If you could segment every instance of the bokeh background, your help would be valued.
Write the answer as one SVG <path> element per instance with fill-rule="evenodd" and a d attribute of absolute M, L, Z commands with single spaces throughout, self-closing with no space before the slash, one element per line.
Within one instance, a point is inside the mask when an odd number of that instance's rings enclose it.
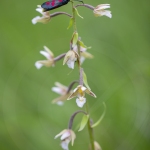
<path fill-rule="evenodd" d="M 35 61 L 40 60 L 45 58 L 38 52 L 46 45 L 53 51 L 56 56 L 69 50 L 69 42 L 73 31 L 71 27 L 68 31 L 69 18 L 65 16 L 59 16 L 52 19 L 51 22 L 45 25 L 39 23 L 34 26 L 31 22 L 32 18 L 41 14 L 35 11 L 36 5 L 45 2 L 40 0 L 32 1 L 21 1 L 17 0 L 11 1 L 7 1 L 1 0 L 0 5 L 0 100 L 0 150 L 60 150 L 60 139 L 54 140 L 54 136 L 67 127 L 69 118 L 73 112 L 80 109 L 76 106 L 75 99 L 67 102 L 62 107 L 51 104 L 51 100 L 59 96 L 50 90 L 54 85 L 55 81 L 58 81 L 65 85 L 69 85 L 72 80 L 78 79 L 78 74 L 77 67 L 72 71 L 66 66 L 62 66 L 62 60 L 56 64 L 55 68 L 48 68 L 44 67 L 37 71 L 34 65 Z M 89 51 L 95 56 L 93 60 L 86 60 L 83 65 L 85 71 L 88 77 L 88 81 L 93 92 L 97 95 L 97 99 L 87 96 L 91 114 L 93 118 L 94 122 L 99 118 L 103 111 L 103 107 L 102 103 L 105 102 L 107 106 L 107 111 L 105 117 L 99 126 L 95 128 L 95 140 L 99 142 L 103 150 L 149 150 L 150 148 L 150 60 L 150 0 L 141 0 L 109 0 L 93 1 L 87 0 L 83 2 L 97 6 L 98 4 L 111 3 L 112 19 L 105 17 L 100 17 L 96 18 L 90 10 L 80 7 L 78 10 L 80 14 L 85 19 L 77 18 L 77 23 L 78 31 L 84 42 L 87 46 L 93 46 Z M 72 150 L 87 150 L 89 143 L 88 133 L 86 128 L 81 132 L 77 132 L 77 127 L 83 115 L 78 115 L 75 120 L 73 127 L 77 136 L 74 146 L 69 148 Z M 71 3 L 50 12 L 63 11 L 71 13 Z"/>

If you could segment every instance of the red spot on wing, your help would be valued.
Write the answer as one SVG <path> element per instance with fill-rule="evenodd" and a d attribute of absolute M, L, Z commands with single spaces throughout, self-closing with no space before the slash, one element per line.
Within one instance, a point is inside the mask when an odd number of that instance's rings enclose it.
<path fill-rule="evenodd" d="M 64 0 L 59 0 L 59 2 L 62 2 Z"/>
<path fill-rule="evenodd" d="M 52 6 L 56 5 L 55 4 L 55 0 L 53 0 L 51 3 Z"/>
<path fill-rule="evenodd" d="M 49 0 L 47 3 L 46 1 L 46 5 L 50 5 L 50 4 Z"/>

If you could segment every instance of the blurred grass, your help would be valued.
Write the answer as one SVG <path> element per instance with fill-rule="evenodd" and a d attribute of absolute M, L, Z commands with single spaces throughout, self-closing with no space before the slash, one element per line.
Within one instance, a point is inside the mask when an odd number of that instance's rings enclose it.
<path fill-rule="evenodd" d="M 99 98 L 95 99 L 88 96 L 87 97 L 94 122 L 98 119 L 103 110 L 102 103 L 104 100 L 108 108 L 106 114 L 100 126 L 95 128 L 95 138 L 100 144 L 103 150 L 134 150 L 149 150 L 150 146 L 149 142 L 150 138 L 150 133 L 149 126 L 150 122 L 149 118 L 150 112 L 149 108 L 150 104 L 150 42 L 150 21 L 149 17 L 150 13 L 149 7 L 150 1 L 146 0 L 142 1 L 135 1 L 131 0 L 123 1 L 111 0 L 105 1 L 88 1 L 84 2 L 95 6 L 101 3 L 111 3 L 112 19 L 104 17 L 94 18 L 92 12 L 84 8 L 77 9 L 84 19 L 77 18 L 77 24 L 79 33 L 86 46 L 93 46 L 89 51 L 96 57 L 92 60 L 86 60 L 83 66 L 88 78 L 89 85 Z M 68 17 L 60 16 L 53 19 L 50 23 L 45 25 L 41 24 L 33 25 L 30 20 L 38 14 L 35 10 L 37 4 L 40 4 L 44 1 L 31 1 L 33 2 L 13 0 L 15 1 L 0 1 L 0 19 L 0 68 L 1 72 L 0 83 L 0 149 L 3 150 L 27 150 L 25 149 L 37 150 L 60 149 L 59 140 L 54 140 L 54 136 L 67 126 L 69 118 L 73 112 L 79 109 L 76 105 L 74 99 L 65 103 L 64 107 L 60 107 L 51 104 L 51 100 L 58 96 L 50 91 L 56 80 L 66 85 L 78 78 L 77 68 L 72 72 L 65 66 L 62 67 L 62 61 L 57 63 L 55 68 L 44 68 L 37 70 L 34 66 L 34 62 L 43 58 L 39 53 L 44 45 L 48 46 L 56 56 L 69 50 L 69 41 L 72 35 L 72 29 L 66 30 L 69 23 Z M 77 138 L 74 147 L 71 147 L 72 150 L 79 149 L 87 149 L 89 141 L 86 129 L 84 131 L 77 133 Z M 52 11 L 53 12 L 60 10 L 63 11 L 71 12 L 70 4 Z M 74 130 L 82 116 L 79 116 L 75 121 Z"/>

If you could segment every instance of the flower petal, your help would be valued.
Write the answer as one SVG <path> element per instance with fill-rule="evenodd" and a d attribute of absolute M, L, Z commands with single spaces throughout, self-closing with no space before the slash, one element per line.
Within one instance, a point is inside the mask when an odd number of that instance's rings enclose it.
<path fill-rule="evenodd" d="M 48 47 L 44 46 L 44 50 L 48 52 L 51 57 L 54 57 L 54 54 L 53 53 Z"/>
<path fill-rule="evenodd" d="M 51 57 L 49 53 L 44 51 L 40 51 L 40 55 L 41 54 L 47 58 L 47 59 L 51 59 Z"/>
<path fill-rule="evenodd" d="M 66 132 L 63 133 L 60 139 L 63 140 L 69 137 L 70 137 L 71 134 L 70 133 L 67 129 Z"/>
<path fill-rule="evenodd" d="M 82 108 L 83 106 L 86 102 L 86 98 L 82 97 L 78 98 L 76 100 L 77 105 Z"/>
<path fill-rule="evenodd" d="M 58 87 L 52 87 L 52 91 L 58 94 L 63 95 L 65 93 L 62 91 L 63 90 Z"/>
<path fill-rule="evenodd" d="M 65 102 L 59 101 L 58 100 L 57 105 L 62 106 L 64 103 Z"/>
<path fill-rule="evenodd" d="M 90 95 L 96 98 L 96 96 L 93 92 L 88 89 L 86 89 L 85 92 Z"/>
<path fill-rule="evenodd" d="M 69 130 L 65 129 L 62 131 L 53 138 L 55 139 L 62 135 Z"/>
<path fill-rule="evenodd" d="M 72 60 L 68 60 L 67 63 L 68 67 L 72 69 L 74 69 L 74 61 Z"/>
<path fill-rule="evenodd" d="M 68 145 L 70 141 L 69 139 L 66 140 L 61 142 L 61 146 L 63 149 L 64 150 L 69 150 L 68 147 Z"/>
<path fill-rule="evenodd" d="M 44 65 L 42 64 L 41 64 L 38 60 L 35 64 L 35 66 L 38 70 L 39 69 Z"/>
<path fill-rule="evenodd" d="M 63 85 L 64 84 L 58 83 L 60 82 L 55 82 L 55 85 L 60 88 L 67 91 L 68 89 L 68 87 Z"/>
<path fill-rule="evenodd" d="M 71 135 L 71 143 L 73 147 L 74 141 L 76 137 L 75 133 L 71 130 L 70 129 Z"/>
<path fill-rule="evenodd" d="M 32 19 L 32 23 L 35 24 L 38 22 L 39 19 L 40 21 L 41 17 L 40 16 L 36 16 L 36 17 Z"/>
<path fill-rule="evenodd" d="M 96 10 L 100 10 L 110 8 L 110 4 L 100 4 L 102 5 L 98 5 L 95 9 Z"/>
<path fill-rule="evenodd" d="M 107 10 L 104 11 L 106 12 L 102 15 L 108 16 L 106 17 L 112 18 L 112 16 L 111 11 Z"/>

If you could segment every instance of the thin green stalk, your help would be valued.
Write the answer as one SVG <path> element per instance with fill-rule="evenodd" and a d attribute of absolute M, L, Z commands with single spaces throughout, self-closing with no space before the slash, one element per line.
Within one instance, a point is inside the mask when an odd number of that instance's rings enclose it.
<path fill-rule="evenodd" d="M 95 150 L 94 145 L 94 140 L 93 133 L 93 129 L 91 127 L 90 117 L 88 120 L 88 129 L 90 140 L 91 146 L 91 150 Z M 87 114 L 89 114 L 88 105 L 86 101 L 86 110 Z"/>
<path fill-rule="evenodd" d="M 76 14 L 74 7 L 74 3 L 75 2 L 71 1 L 72 3 L 72 7 L 73 19 L 74 32 L 77 31 L 76 23 L 75 12 Z"/>

